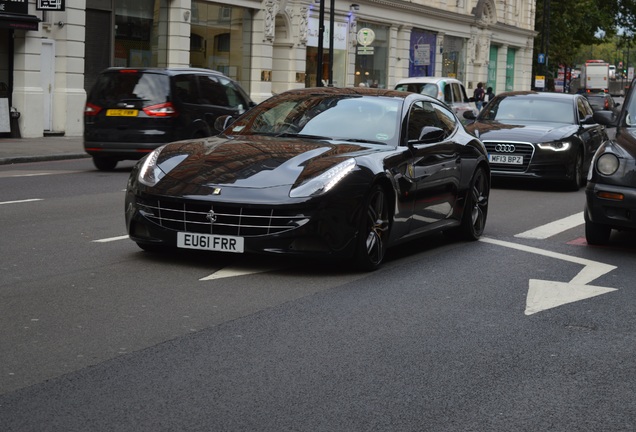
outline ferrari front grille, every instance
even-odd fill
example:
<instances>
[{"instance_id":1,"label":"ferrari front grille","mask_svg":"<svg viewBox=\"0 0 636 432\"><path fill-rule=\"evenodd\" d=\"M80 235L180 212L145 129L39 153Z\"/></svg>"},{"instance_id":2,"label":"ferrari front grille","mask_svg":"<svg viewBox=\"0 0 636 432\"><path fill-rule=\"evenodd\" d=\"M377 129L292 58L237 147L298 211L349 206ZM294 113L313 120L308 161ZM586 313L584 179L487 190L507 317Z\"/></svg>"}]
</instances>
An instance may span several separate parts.
<instances>
[{"instance_id":1,"label":"ferrari front grille","mask_svg":"<svg viewBox=\"0 0 636 432\"><path fill-rule=\"evenodd\" d=\"M153 223L170 230L200 233L252 237L279 234L302 226L309 220L309 216L290 209L275 209L263 207L245 207L222 204L195 202L180 202L164 200L145 199L138 202L139 210L144 217Z\"/></svg>"}]
</instances>

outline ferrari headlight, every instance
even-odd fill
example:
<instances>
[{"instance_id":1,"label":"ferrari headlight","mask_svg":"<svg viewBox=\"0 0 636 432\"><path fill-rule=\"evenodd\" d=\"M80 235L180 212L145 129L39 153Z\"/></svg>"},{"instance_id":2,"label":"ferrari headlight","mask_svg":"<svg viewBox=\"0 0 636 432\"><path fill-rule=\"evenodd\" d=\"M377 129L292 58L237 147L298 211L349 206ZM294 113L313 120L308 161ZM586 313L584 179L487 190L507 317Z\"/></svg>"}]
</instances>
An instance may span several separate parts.
<instances>
[{"instance_id":1,"label":"ferrari headlight","mask_svg":"<svg viewBox=\"0 0 636 432\"><path fill-rule=\"evenodd\" d=\"M171 152L167 154L162 154L162 152L166 146L164 145L154 150L145 158L139 171L138 178L139 182L147 186L154 186L173 169L189 156L185 153Z\"/></svg>"},{"instance_id":2,"label":"ferrari headlight","mask_svg":"<svg viewBox=\"0 0 636 432\"><path fill-rule=\"evenodd\" d=\"M555 142L539 143L537 144L539 148L543 150L562 151L566 151L571 147L571 143L568 141L553 141Z\"/></svg>"},{"instance_id":3,"label":"ferrari headlight","mask_svg":"<svg viewBox=\"0 0 636 432\"><path fill-rule=\"evenodd\" d=\"M618 170L620 162L617 156L611 153L605 153L599 157L596 162L596 167L599 172L600 173L607 176L613 175Z\"/></svg>"},{"instance_id":4,"label":"ferrari headlight","mask_svg":"<svg viewBox=\"0 0 636 432\"><path fill-rule=\"evenodd\" d=\"M333 167L319 175L305 182L299 186L291 190L289 196L293 198L314 196L328 191L338 184L343 178L355 168L356 164L355 159L348 159Z\"/></svg>"}]
</instances>

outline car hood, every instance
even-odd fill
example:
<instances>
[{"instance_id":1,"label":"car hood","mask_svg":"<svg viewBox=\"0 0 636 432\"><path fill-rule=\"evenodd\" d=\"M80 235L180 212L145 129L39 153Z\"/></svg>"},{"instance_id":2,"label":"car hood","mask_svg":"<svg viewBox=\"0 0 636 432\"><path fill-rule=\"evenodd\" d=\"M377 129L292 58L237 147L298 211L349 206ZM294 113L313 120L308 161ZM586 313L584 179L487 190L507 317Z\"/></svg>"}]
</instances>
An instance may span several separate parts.
<instances>
[{"instance_id":1,"label":"car hood","mask_svg":"<svg viewBox=\"0 0 636 432\"><path fill-rule=\"evenodd\" d=\"M348 158L379 151L377 145L369 145L321 140L259 136L225 138L219 137L178 142L167 145L162 151L159 160L162 166L172 168L157 186L170 190L176 183L196 185L203 187L226 187L264 189L273 187L298 185L307 179L318 175ZM382 146L385 152L389 146Z\"/></svg>"},{"instance_id":2,"label":"car hood","mask_svg":"<svg viewBox=\"0 0 636 432\"><path fill-rule=\"evenodd\" d=\"M519 122L479 121L467 126L468 130L482 140L491 141L491 140L500 141L544 142L562 139L573 134L578 130L578 126L565 123L555 123Z\"/></svg>"}]
</instances>

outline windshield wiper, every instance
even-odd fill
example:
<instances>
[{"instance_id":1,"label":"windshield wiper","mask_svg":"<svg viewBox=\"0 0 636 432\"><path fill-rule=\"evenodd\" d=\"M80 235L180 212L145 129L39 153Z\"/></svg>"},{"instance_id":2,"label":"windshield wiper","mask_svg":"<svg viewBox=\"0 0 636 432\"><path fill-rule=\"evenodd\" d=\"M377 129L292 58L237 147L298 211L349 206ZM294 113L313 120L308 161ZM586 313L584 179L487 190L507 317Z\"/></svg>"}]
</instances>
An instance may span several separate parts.
<instances>
[{"instance_id":1,"label":"windshield wiper","mask_svg":"<svg viewBox=\"0 0 636 432\"><path fill-rule=\"evenodd\" d=\"M373 144L377 144L386 145L387 143L382 141L378 141L365 139L353 138L349 138L347 139L340 139L340 140L348 142L363 143Z\"/></svg>"},{"instance_id":2,"label":"windshield wiper","mask_svg":"<svg viewBox=\"0 0 636 432\"><path fill-rule=\"evenodd\" d=\"M295 133L286 132L275 135L277 137L294 137L311 139L328 140L332 140L332 138L323 136L306 134L296 133Z\"/></svg>"}]
</instances>

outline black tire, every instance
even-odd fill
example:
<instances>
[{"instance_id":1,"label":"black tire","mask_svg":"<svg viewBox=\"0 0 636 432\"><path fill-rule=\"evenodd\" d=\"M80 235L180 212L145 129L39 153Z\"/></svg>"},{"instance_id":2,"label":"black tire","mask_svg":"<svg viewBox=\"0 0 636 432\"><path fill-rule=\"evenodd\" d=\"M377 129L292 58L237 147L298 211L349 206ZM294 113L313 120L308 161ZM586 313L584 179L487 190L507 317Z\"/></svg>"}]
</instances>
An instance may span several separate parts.
<instances>
[{"instance_id":1,"label":"black tire","mask_svg":"<svg viewBox=\"0 0 636 432\"><path fill-rule=\"evenodd\" d=\"M462 240L473 241L479 239L483 233L485 228L487 218L490 189L490 179L486 171L483 167L478 167L474 173L466 199L466 203L462 217L461 225L458 229L457 233Z\"/></svg>"},{"instance_id":2,"label":"black tire","mask_svg":"<svg viewBox=\"0 0 636 432\"><path fill-rule=\"evenodd\" d=\"M98 169L102 171L110 171L114 170L118 162L116 159L109 158L107 157L93 156L93 160L94 166Z\"/></svg>"},{"instance_id":3,"label":"black tire","mask_svg":"<svg viewBox=\"0 0 636 432\"><path fill-rule=\"evenodd\" d=\"M609 241L610 236L612 228L610 226L596 223L590 221L588 217L586 211L585 216L585 232L586 240L589 245L606 245Z\"/></svg>"},{"instance_id":4,"label":"black tire","mask_svg":"<svg viewBox=\"0 0 636 432\"><path fill-rule=\"evenodd\" d=\"M357 245L354 259L356 267L365 271L372 271L379 267L383 260L386 252L386 242L388 238L390 225L388 201L386 194L383 188L376 184L371 189L366 199L364 208L360 218L357 240Z\"/></svg>"},{"instance_id":5,"label":"black tire","mask_svg":"<svg viewBox=\"0 0 636 432\"><path fill-rule=\"evenodd\" d=\"M578 191L583 184L584 179L583 166L583 157L582 153L579 149L576 154L574 162L571 167L571 172L566 181L566 189L573 191Z\"/></svg>"}]
</instances>

